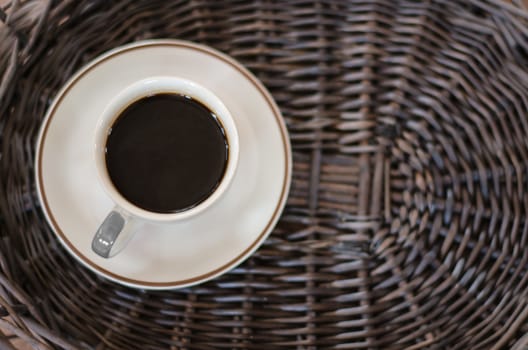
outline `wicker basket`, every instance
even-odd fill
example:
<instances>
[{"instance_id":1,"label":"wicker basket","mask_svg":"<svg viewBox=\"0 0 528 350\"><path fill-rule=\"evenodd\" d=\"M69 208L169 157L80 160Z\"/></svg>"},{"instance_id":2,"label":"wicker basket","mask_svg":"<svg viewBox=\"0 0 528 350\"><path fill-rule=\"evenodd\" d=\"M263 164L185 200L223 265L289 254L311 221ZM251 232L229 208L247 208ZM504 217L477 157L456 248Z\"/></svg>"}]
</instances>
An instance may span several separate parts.
<instances>
[{"instance_id":1,"label":"wicker basket","mask_svg":"<svg viewBox=\"0 0 528 350\"><path fill-rule=\"evenodd\" d=\"M207 1L12 0L0 13L0 327L38 349L386 349L528 349L528 265L528 13L519 5L493 0L377 0ZM206 44L235 57L260 78L279 104L291 134L294 162L293 183L287 207L273 234L249 260L226 275L197 287L174 291L152 292L130 289L100 278L82 267L63 249L46 223L38 203L33 176L34 142L46 109L62 84L81 66L103 52L122 44L148 38L179 38ZM0 336L0 348L12 349L9 337Z\"/></svg>"}]
</instances>

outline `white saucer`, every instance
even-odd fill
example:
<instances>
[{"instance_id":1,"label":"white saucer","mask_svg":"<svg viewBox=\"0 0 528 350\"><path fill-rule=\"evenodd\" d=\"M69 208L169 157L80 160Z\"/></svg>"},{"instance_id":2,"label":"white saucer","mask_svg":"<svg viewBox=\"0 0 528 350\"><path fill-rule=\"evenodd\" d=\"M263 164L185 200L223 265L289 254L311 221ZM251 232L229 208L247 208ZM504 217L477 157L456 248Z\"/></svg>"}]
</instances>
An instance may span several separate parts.
<instances>
[{"instance_id":1,"label":"white saucer","mask_svg":"<svg viewBox=\"0 0 528 350\"><path fill-rule=\"evenodd\" d=\"M254 76L232 59L210 48L187 42L171 40L154 40L140 42L118 48L101 56L82 69L61 90L49 110L41 130L37 147L36 176L39 197L48 222L66 249L88 268L116 282L129 286L150 289L165 289L189 286L216 277L243 261L264 241L276 223L285 204L291 177L291 153L286 129L279 110L268 92ZM148 77L160 75L175 76L195 81L216 94L230 111L237 125L240 137L240 150L239 165L232 183L221 199L206 211L183 222L168 224L145 223L122 252L110 260L101 258L91 251L91 241L97 228L114 205L98 183L93 156L94 133L97 120L109 100L130 84Z\"/></svg>"}]
</instances>

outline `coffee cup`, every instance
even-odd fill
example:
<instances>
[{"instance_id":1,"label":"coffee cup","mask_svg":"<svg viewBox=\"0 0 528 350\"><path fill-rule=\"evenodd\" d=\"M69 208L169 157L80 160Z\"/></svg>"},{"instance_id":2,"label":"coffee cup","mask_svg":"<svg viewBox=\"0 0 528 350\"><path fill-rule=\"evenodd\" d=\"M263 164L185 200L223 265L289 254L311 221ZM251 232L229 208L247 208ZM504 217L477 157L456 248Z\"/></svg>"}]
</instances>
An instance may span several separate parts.
<instances>
[{"instance_id":1,"label":"coffee cup","mask_svg":"<svg viewBox=\"0 0 528 350\"><path fill-rule=\"evenodd\" d=\"M229 111L218 97L209 90L192 81L176 77L156 76L136 82L123 90L107 105L99 119L94 137L94 158L99 182L114 204L114 208L110 211L95 233L92 242L92 251L104 258L110 258L123 249L142 222L169 223L184 220L197 215L218 202L230 184L236 172L239 152L239 141L236 125Z\"/></svg>"}]
</instances>

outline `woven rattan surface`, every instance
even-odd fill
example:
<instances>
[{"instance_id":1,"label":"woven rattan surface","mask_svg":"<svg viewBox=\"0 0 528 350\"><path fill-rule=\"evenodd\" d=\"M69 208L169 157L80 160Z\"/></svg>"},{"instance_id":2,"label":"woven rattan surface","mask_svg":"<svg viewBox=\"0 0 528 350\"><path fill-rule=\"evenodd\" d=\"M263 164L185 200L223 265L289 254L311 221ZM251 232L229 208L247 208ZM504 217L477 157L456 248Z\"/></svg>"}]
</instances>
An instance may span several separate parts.
<instances>
[{"instance_id":1,"label":"woven rattan surface","mask_svg":"<svg viewBox=\"0 0 528 350\"><path fill-rule=\"evenodd\" d=\"M209 1L47 1L9 1L0 15L0 326L36 348L109 349L525 349L528 312L528 14L518 6L491 0L459 0ZM63 83L80 67L103 52L119 45L147 38L179 38L206 44L235 57L259 77L275 97L290 131L294 159L292 188L285 212L269 239L251 258L230 273L198 287L175 291L149 292L131 289L103 280L81 266L62 248L44 219L36 196L33 168L36 135L47 107ZM11 349L8 338L0 337L0 348Z\"/></svg>"}]
</instances>

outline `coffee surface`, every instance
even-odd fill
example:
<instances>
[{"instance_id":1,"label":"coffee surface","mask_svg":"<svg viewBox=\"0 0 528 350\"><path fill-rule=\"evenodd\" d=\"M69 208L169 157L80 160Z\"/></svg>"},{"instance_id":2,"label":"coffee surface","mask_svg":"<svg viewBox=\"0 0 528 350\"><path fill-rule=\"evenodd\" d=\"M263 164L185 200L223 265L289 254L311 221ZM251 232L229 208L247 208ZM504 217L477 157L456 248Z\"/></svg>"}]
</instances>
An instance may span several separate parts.
<instances>
[{"instance_id":1,"label":"coffee surface","mask_svg":"<svg viewBox=\"0 0 528 350\"><path fill-rule=\"evenodd\" d=\"M114 185L124 198L139 207L153 212L166 213L178 212L195 206L204 200L215 190L222 178L227 164L227 142L221 125L214 114L206 107L196 100L180 95L164 93L143 98L128 106L117 118L109 132L106 147L106 164L109 175Z\"/></svg>"}]
</instances>

